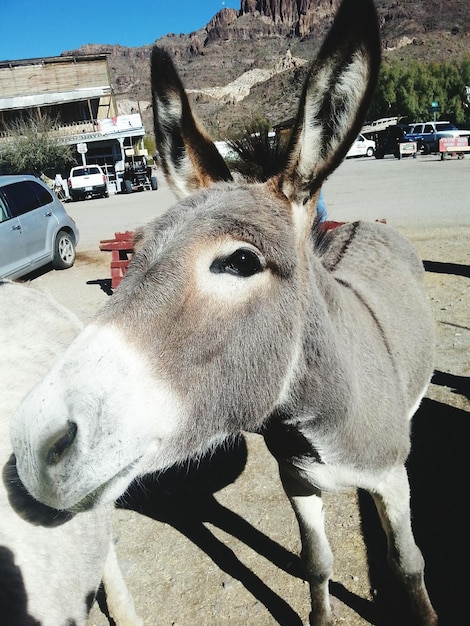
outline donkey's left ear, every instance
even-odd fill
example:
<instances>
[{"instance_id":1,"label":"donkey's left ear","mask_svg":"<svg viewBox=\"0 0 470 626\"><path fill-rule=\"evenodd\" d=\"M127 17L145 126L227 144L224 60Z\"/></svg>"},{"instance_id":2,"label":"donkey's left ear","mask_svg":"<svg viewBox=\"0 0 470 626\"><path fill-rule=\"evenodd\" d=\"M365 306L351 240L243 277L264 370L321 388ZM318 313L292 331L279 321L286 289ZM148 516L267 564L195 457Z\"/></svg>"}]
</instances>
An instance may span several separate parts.
<instances>
[{"instance_id":1,"label":"donkey's left ear","mask_svg":"<svg viewBox=\"0 0 470 626\"><path fill-rule=\"evenodd\" d=\"M202 129L194 117L182 83L167 51L156 46L152 50L151 65L151 76L155 135L163 169L168 182L175 193L179 197L191 194L201 188L209 186L213 182L232 179L229 169L211 139Z\"/></svg>"},{"instance_id":2,"label":"donkey's left ear","mask_svg":"<svg viewBox=\"0 0 470 626\"><path fill-rule=\"evenodd\" d=\"M381 54L379 31L375 8L372 0L343 0L333 24L307 77L288 151L286 171L273 181L294 207L303 207L308 213L301 218L309 229L315 215L317 194L326 177L341 163L353 141L360 132L377 83Z\"/></svg>"}]
</instances>

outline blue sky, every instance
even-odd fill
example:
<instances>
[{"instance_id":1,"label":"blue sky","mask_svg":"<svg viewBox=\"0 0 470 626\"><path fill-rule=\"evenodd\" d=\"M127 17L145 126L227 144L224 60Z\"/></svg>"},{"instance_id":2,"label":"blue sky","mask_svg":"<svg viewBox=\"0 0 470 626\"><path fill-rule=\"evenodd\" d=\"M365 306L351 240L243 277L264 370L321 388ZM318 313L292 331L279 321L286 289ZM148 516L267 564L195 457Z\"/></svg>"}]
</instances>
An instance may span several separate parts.
<instances>
[{"instance_id":1,"label":"blue sky","mask_svg":"<svg viewBox=\"0 0 470 626\"><path fill-rule=\"evenodd\" d=\"M152 43L163 35L170 33L188 33L205 26L218 11L225 7L239 9L241 4L240 0L107 0L79 2L63 0L0 0L0 60L14 60L47 56L58 56L64 51L75 49L87 43L106 44L116 44L133 47Z\"/></svg>"}]
</instances>

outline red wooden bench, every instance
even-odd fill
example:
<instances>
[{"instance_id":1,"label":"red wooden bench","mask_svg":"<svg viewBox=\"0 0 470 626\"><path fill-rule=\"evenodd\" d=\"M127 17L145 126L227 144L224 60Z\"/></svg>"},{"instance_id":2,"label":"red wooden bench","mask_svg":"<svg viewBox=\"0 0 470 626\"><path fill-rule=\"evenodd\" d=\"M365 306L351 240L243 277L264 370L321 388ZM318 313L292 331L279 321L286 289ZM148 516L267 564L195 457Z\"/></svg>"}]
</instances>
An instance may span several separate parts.
<instances>
[{"instance_id":1,"label":"red wooden bench","mask_svg":"<svg viewBox=\"0 0 470 626\"><path fill-rule=\"evenodd\" d=\"M110 265L111 271L111 288L114 289L119 285L126 271L133 254L134 234L130 231L124 232L116 232L114 239L101 240L99 246L101 251L111 252L111 261Z\"/></svg>"}]
</instances>

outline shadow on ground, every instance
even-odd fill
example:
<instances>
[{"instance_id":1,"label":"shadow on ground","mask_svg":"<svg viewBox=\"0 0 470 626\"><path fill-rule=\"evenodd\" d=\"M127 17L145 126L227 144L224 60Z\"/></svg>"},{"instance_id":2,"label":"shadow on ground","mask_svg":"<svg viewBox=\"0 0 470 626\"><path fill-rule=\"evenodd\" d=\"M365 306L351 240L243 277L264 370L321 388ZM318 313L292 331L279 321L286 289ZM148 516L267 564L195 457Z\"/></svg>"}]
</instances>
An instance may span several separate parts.
<instances>
[{"instance_id":1,"label":"shadow on ground","mask_svg":"<svg viewBox=\"0 0 470 626\"><path fill-rule=\"evenodd\" d=\"M426 398L414 419L413 430L413 447L409 462L409 467L415 535L426 559L428 587L440 617L439 626L459 626L468 623L469 556L468 523L466 498L469 477L468 456L470 437L470 417L469 412ZM459 394L468 394L470 379L462 377L452 377L455 382L459 381Z\"/></svg>"},{"instance_id":2,"label":"shadow on ground","mask_svg":"<svg viewBox=\"0 0 470 626\"><path fill-rule=\"evenodd\" d=\"M91 280L87 281L86 285L98 285L103 292L107 295L109 296L113 295L113 290L111 286L111 279L94 279L96 280Z\"/></svg>"},{"instance_id":3,"label":"shadow on ground","mask_svg":"<svg viewBox=\"0 0 470 626\"><path fill-rule=\"evenodd\" d=\"M278 623L287 626L302 626L302 621L296 612L263 581L239 560L232 550L222 543L204 524L208 522L239 539L279 567L295 576L302 576L300 559L259 531L237 514L219 503L213 494L236 480L243 471L247 460L246 440L241 436L231 448L220 448L197 463L190 463L184 467L174 467L154 478L148 477L131 487L124 500L120 500L118 505L171 525L201 549L225 572L242 583L267 609Z\"/></svg>"},{"instance_id":4,"label":"shadow on ground","mask_svg":"<svg viewBox=\"0 0 470 626\"><path fill-rule=\"evenodd\" d=\"M468 487L468 444L470 440L470 421L468 412L425 398L413 421L412 436L412 450L407 464L411 490L412 521L415 537L426 561L426 583L434 606L439 616L439 626L462 626L468 623L467 593L470 581L468 565L469 559L468 524L465 513L466 508L463 497ZM386 548L384 535L380 527L374 505L368 494L360 493L360 502L363 536L368 549L369 572L372 588L377 590L374 618L370 620L372 624L387 626L413 626L406 600L400 588L384 564ZM460 381L459 393L468 392L469 378L451 377Z\"/></svg>"},{"instance_id":5,"label":"shadow on ground","mask_svg":"<svg viewBox=\"0 0 470 626\"><path fill-rule=\"evenodd\" d=\"M423 263L425 270L430 272L439 273L451 274L470 278L470 267L469 265L453 263L440 262L425 260Z\"/></svg>"},{"instance_id":6,"label":"shadow on ground","mask_svg":"<svg viewBox=\"0 0 470 626\"><path fill-rule=\"evenodd\" d=\"M413 524L416 538L425 558L427 583L432 600L440 616L440 626L459 626L465 622L468 583L468 530L463 504L468 478L466 463L470 430L470 420L467 412L426 398L414 418L412 435L413 445L408 464L412 497ZM225 572L242 583L267 609L278 623L285 626L301 625L301 619L285 600L270 589L268 582L263 581L239 560L233 551L216 538L205 524L209 522L242 541L283 570L302 579L303 571L299 558L255 528L239 515L218 503L213 494L230 483L244 471L247 455L245 439L241 437L232 448L221 448L211 455L184 468L172 468L157 477L148 477L138 485L133 485L120 506L172 525L200 548ZM368 552L368 564L371 584L375 597L374 603L359 597L339 583L331 582L330 592L351 608L366 621L377 626L412 626L407 600L387 569L385 539L372 501L368 494L359 493L362 529ZM456 393L468 394L469 380L437 371L433 382L454 387Z\"/></svg>"}]
</instances>

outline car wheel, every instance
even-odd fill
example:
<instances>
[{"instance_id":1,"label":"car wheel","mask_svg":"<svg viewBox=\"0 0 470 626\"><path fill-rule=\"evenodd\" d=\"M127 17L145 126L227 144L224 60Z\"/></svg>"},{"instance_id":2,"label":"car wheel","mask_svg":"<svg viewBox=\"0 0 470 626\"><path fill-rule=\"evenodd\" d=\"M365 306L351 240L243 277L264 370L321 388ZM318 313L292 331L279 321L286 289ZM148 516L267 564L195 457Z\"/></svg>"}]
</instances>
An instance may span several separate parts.
<instances>
[{"instance_id":1,"label":"car wheel","mask_svg":"<svg viewBox=\"0 0 470 626\"><path fill-rule=\"evenodd\" d=\"M158 182L156 177L154 176L152 176L150 180L151 184L152 191L153 190L157 190L158 188Z\"/></svg>"},{"instance_id":2,"label":"car wheel","mask_svg":"<svg viewBox=\"0 0 470 626\"><path fill-rule=\"evenodd\" d=\"M374 149L372 147L368 147L366 152L366 156L368 157L372 157L374 154Z\"/></svg>"},{"instance_id":3,"label":"car wheel","mask_svg":"<svg viewBox=\"0 0 470 626\"><path fill-rule=\"evenodd\" d=\"M75 244L73 239L69 233L61 229L57 235L54 246L54 254L52 264L55 269L66 269L72 267L74 263L76 255L75 250Z\"/></svg>"},{"instance_id":4,"label":"car wheel","mask_svg":"<svg viewBox=\"0 0 470 626\"><path fill-rule=\"evenodd\" d=\"M422 146L422 154L425 155L429 155L431 151L430 146L429 144L425 143L423 143Z\"/></svg>"}]
</instances>

